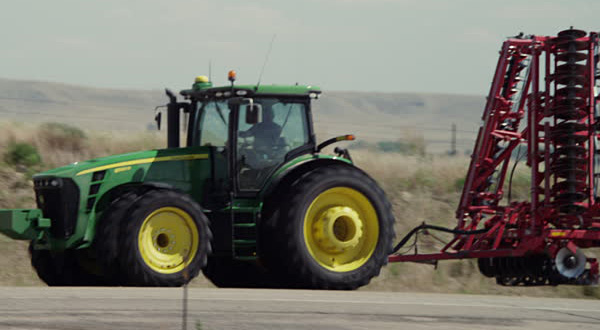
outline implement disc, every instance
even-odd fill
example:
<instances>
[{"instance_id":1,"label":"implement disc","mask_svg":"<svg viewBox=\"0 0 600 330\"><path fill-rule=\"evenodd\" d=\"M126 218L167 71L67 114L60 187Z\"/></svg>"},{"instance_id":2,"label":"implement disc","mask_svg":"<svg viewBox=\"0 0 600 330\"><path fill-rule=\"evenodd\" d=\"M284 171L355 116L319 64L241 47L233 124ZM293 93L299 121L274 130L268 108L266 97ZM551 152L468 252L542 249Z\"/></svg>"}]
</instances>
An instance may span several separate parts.
<instances>
[{"instance_id":1,"label":"implement disc","mask_svg":"<svg viewBox=\"0 0 600 330\"><path fill-rule=\"evenodd\" d=\"M559 38L563 38L576 39L586 36L587 32L582 30L574 29L570 29L564 30L559 32L558 35Z\"/></svg>"},{"instance_id":2,"label":"implement disc","mask_svg":"<svg viewBox=\"0 0 600 330\"><path fill-rule=\"evenodd\" d=\"M563 52L559 54L556 55L556 60L559 61L568 62L572 63L584 60L586 59L588 55L584 53L573 51L569 51L571 52Z\"/></svg>"}]
</instances>

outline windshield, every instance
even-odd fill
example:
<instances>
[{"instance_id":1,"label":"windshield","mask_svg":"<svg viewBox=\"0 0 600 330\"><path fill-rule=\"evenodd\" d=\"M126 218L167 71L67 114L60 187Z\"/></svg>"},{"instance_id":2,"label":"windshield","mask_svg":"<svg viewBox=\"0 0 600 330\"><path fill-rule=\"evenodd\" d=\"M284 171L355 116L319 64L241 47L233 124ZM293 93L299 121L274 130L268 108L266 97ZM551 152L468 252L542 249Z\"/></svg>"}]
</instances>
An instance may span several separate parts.
<instances>
[{"instance_id":1,"label":"windshield","mask_svg":"<svg viewBox=\"0 0 600 330\"><path fill-rule=\"evenodd\" d=\"M306 107L304 101L273 97L253 97L254 104L259 104L263 110L261 121L255 130L265 125L264 120L281 128L278 138L282 138L289 150L305 145L309 139L308 124L306 114ZM195 120L194 145L211 146L224 146L228 138L228 129L230 114L228 99L210 99L203 102L197 102L197 116ZM247 105L241 105L237 131L242 132L250 130L257 124L248 123L245 117Z\"/></svg>"},{"instance_id":2,"label":"windshield","mask_svg":"<svg viewBox=\"0 0 600 330\"><path fill-rule=\"evenodd\" d=\"M247 110L247 104L240 107L238 126L238 136L243 137L248 141L258 144L269 146L276 143L284 143L288 151L301 146L307 143L309 138L307 125L305 104L302 102L276 98L254 98L254 104L260 106L261 114L259 122L254 123L246 118ZM264 128L272 128L276 134L269 139L265 139Z\"/></svg>"},{"instance_id":3,"label":"windshield","mask_svg":"<svg viewBox=\"0 0 600 330\"><path fill-rule=\"evenodd\" d=\"M233 148L235 153L235 173L241 190L259 190L274 170L285 161L286 155L291 151L306 146L310 140L310 134L307 110L307 100L287 97L255 97L246 101L230 107L228 99L215 98L197 102L196 118L194 120L194 145ZM228 145L230 124L231 118L237 118L235 127L230 127L235 134L237 143L233 145ZM233 110L237 111L236 116L230 115Z\"/></svg>"},{"instance_id":4,"label":"windshield","mask_svg":"<svg viewBox=\"0 0 600 330\"><path fill-rule=\"evenodd\" d=\"M253 105L242 105L239 111L237 132L238 138L236 158L239 186L241 190L259 190L265 182L277 168L281 164L285 161L285 156L291 151L306 144L309 140L305 103L287 99L271 98L258 98L253 100Z\"/></svg>"}]
</instances>

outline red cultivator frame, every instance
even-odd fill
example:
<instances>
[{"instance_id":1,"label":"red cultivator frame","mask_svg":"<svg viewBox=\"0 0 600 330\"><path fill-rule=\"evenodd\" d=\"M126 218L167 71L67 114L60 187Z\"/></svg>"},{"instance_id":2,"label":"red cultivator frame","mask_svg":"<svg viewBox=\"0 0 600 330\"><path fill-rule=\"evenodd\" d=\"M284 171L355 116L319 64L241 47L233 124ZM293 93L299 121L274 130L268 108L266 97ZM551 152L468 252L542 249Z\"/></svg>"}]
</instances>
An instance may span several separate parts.
<instances>
[{"instance_id":1,"label":"red cultivator frame","mask_svg":"<svg viewBox=\"0 0 600 330\"><path fill-rule=\"evenodd\" d=\"M457 213L458 226L451 230L425 224L414 229L396 246L396 252L417 232L428 229L445 231L454 234L454 238L436 254L394 254L388 259L392 262L406 261L423 262L447 259L478 258L479 269L484 275L496 278L498 283L504 285L593 284L598 283L598 261L585 256L581 249L600 246L600 211L596 179L600 174L596 160L600 113L595 88L600 82L598 72L598 34L571 29L560 32L557 37L543 37L535 36L510 38L503 44L485 110ZM531 170L531 194L528 201L511 201L510 184L512 177L506 175L524 155Z\"/></svg>"}]
</instances>

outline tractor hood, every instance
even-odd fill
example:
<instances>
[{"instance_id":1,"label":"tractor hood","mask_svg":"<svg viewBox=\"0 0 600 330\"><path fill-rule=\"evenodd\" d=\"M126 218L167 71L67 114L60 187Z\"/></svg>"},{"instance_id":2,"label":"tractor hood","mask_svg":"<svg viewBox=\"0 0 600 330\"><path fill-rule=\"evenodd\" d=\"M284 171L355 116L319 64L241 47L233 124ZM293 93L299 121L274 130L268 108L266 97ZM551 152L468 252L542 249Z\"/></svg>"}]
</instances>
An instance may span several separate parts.
<instances>
[{"instance_id":1,"label":"tractor hood","mask_svg":"<svg viewBox=\"0 0 600 330\"><path fill-rule=\"evenodd\" d=\"M167 163L173 161L185 161L201 159L208 159L208 147L187 147L185 148L180 148L158 149L128 153L98 158L75 163L36 174L34 177L54 176L59 177L78 177L95 172L114 169L117 173L125 168L150 165L154 163Z\"/></svg>"},{"instance_id":2,"label":"tractor hood","mask_svg":"<svg viewBox=\"0 0 600 330\"><path fill-rule=\"evenodd\" d=\"M99 170L110 168L114 166L120 166L120 164L127 165L134 161L148 160L150 163L160 152L164 152L166 150L149 150L145 151L142 151L108 156L74 163L61 167L49 170L35 175L34 177L47 176L68 177L72 177L89 173Z\"/></svg>"}]
</instances>

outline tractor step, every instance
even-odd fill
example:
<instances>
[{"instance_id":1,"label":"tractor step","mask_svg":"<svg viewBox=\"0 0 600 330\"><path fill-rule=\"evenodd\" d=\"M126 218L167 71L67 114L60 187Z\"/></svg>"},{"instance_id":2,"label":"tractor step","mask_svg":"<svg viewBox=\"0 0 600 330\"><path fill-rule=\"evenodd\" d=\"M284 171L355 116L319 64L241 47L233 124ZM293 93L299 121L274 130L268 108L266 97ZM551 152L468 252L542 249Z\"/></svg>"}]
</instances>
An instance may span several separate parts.
<instances>
[{"instance_id":1,"label":"tractor step","mask_svg":"<svg viewBox=\"0 0 600 330\"><path fill-rule=\"evenodd\" d=\"M247 228L256 227L256 224L254 223L237 223L232 226L239 228Z\"/></svg>"},{"instance_id":2,"label":"tractor step","mask_svg":"<svg viewBox=\"0 0 600 330\"><path fill-rule=\"evenodd\" d=\"M233 255L234 259L240 260L257 259L257 241L256 224L251 224L246 223L242 224L233 224Z\"/></svg>"},{"instance_id":3,"label":"tractor step","mask_svg":"<svg viewBox=\"0 0 600 330\"><path fill-rule=\"evenodd\" d=\"M235 201L232 208L227 208L227 212L229 213L232 220L232 242L233 258L236 260L257 260L257 242L258 236L256 224L260 208L258 205L251 204L249 205L243 204L243 201Z\"/></svg>"}]
</instances>

